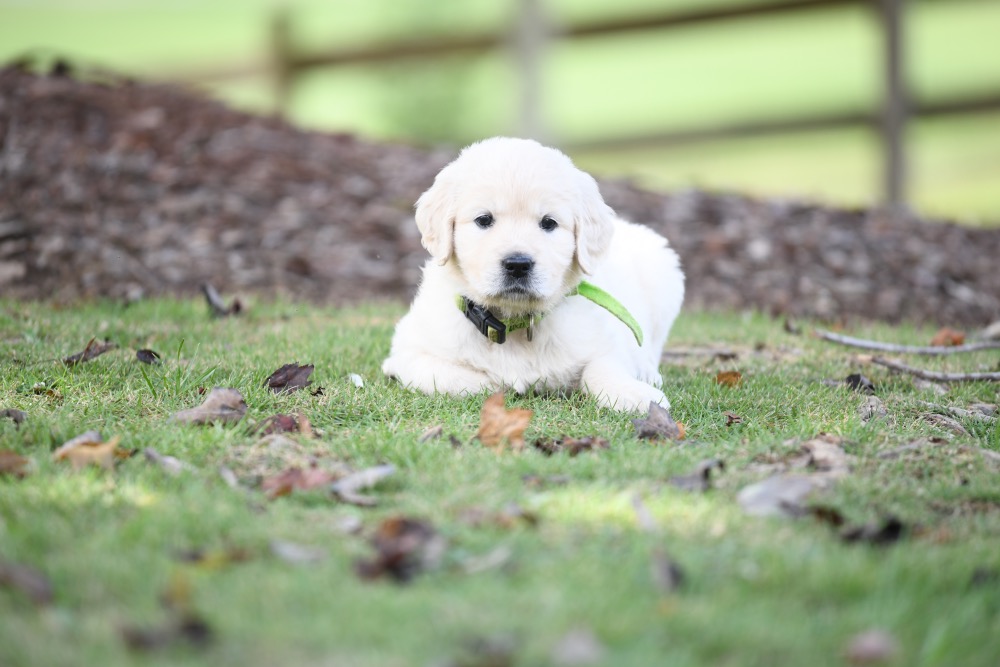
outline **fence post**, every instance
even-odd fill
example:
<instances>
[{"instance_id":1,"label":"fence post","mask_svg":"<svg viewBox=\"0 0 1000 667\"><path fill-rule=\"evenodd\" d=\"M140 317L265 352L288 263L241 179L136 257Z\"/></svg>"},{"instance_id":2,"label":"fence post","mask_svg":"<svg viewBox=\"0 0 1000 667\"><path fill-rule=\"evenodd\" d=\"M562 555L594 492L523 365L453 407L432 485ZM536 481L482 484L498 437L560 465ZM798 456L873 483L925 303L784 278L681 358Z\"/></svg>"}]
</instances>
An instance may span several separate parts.
<instances>
[{"instance_id":1,"label":"fence post","mask_svg":"<svg viewBox=\"0 0 1000 667\"><path fill-rule=\"evenodd\" d=\"M905 136L909 102L904 69L904 0L879 0L878 7L880 24L883 35L883 73L884 79L880 131L883 149L883 203L891 209L897 211L904 209L907 203L906 183L907 179L907 167L905 149Z\"/></svg>"},{"instance_id":2,"label":"fence post","mask_svg":"<svg viewBox=\"0 0 1000 667\"><path fill-rule=\"evenodd\" d=\"M541 63L547 35L542 0L521 0L518 13L515 40L516 60L520 85L519 131L523 137L545 141L541 110Z\"/></svg>"},{"instance_id":3,"label":"fence post","mask_svg":"<svg viewBox=\"0 0 1000 667\"><path fill-rule=\"evenodd\" d=\"M289 11L287 7L280 7L275 10L271 23L271 64L273 80L275 101L275 114L281 117L286 117L290 106L291 91L295 74L293 61L293 46L290 31L290 22Z\"/></svg>"}]
</instances>

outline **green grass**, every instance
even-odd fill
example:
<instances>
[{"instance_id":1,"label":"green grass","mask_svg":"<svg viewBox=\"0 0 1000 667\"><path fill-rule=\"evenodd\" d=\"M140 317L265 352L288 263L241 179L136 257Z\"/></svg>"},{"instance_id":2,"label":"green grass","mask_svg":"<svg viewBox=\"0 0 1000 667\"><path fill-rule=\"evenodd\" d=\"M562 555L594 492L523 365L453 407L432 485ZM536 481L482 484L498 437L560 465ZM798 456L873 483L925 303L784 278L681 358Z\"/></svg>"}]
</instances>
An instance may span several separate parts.
<instances>
[{"instance_id":1,"label":"green grass","mask_svg":"<svg viewBox=\"0 0 1000 667\"><path fill-rule=\"evenodd\" d=\"M611 449L573 458L536 452L494 454L473 442L483 396L458 399L412 394L382 378L379 371L400 306L331 310L302 305L256 303L243 318L212 320L201 302L149 301L125 307L105 303L64 308L40 304L0 303L0 406L28 412L25 424L0 419L0 446L32 458L36 470L22 480L0 476L0 561L32 564L52 580L55 603L37 609L18 592L0 585L0 665L106 665L426 665L460 661L476 637L509 644L517 665L552 664L552 647L573 628L589 628L604 647L606 665L841 665L849 637L874 627L889 630L901 646L893 665L993 665L1000 650L1000 495L996 466L962 446L1000 450L998 428L965 420L969 436L953 436L921 419L920 399L958 407L999 398L995 384L958 385L942 398L903 377L858 363L851 351L783 330L782 323L758 315L684 313L674 330L672 348L720 344L740 353L734 361L695 357L662 368L675 417L686 424L688 437L682 444L637 441L629 416L603 411L587 398L512 397L506 403L535 410L527 438L602 435ZM886 547L844 544L830 527L815 521L747 518L734 499L740 488L767 475L754 465L796 451L794 442L822 432L841 435L855 460L853 472L822 500L856 524L894 513L912 529L905 540ZM380 505L367 509L343 505L317 491L267 501L259 489L244 493L226 487L216 471L224 464L240 472L255 438L250 427L277 412L306 414L319 435L302 446L358 468L392 462L399 471L372 491ZM430 521L449 541L441 567L404 586L359 580L352 564L372 551L363 538L337 530L346 519L359 519L368 533L385 517L402 514ZM160 626L169 615L158 599L180 581L191 587L191 604L214 631L215 641L205 649L179 645L144 655L129 654L119 635L123 625ZM89 428L120 438L122 448L155 448L198 468L173 478L137 455L108 473L94 468L75 472L49 458L51 450ZM200 403L202 387L231 386L243 392L250 410L242 424L191 428L169 421L172 412ZM871 376L893 419L864 426L855 414L860 396L821 383L856 371ZM291 361L316 364L312 380L323 392L273 396L261 384L276 367ZM727 463L713 490L703 495L680 492L665 482L713 456ZM650 553L664 548L687 574L681 589L665 594L651 584ZM323 548L328 557L311 565L290 565L269 554L275 538ZM242 549L249 558L212 568L178 562L178 551ZM859 324L850 333L909 343L926 343L932 331ZM70 369L56 360L79 350L94 336L113 339L122 348ZM502 513L512 503L538 516L538 524L469 523L468 512ZM994 352L919 363L953 370L997 367ZM512 556L505 566L469 575L464 565L503 546ZM940 437L942 442L898 459L879 459L878 452L924 437ZM640 531L631 503L638 493L654 517L658 531ZM419 434L435 424L465 443L455 449L446 439L418 443ZM731 390L713 382L718 369L741 370L744 384ZM162 366L141 366L133 356L143 346L161 353ZM565 484L540 487L523 481L526 476L566 476ZM726 427L724 411L736 412L744 423ZM972 585L977 569L995 577ZM365 378L361 389L347 378L352 372Z\"/></svg>"}]
</instances>

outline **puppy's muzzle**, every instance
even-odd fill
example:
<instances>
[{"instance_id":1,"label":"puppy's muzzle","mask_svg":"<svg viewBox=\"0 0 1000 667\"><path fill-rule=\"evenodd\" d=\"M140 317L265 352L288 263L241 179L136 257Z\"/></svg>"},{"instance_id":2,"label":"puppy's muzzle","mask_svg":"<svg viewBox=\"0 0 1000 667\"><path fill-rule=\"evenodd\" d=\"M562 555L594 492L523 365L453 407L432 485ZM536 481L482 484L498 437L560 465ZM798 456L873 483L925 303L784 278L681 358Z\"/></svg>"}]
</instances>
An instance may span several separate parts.
<instances>
[{"instance_id":1,"label":"puppy's muzzle","mask_svg":"<svg viewBox=\"0 0 1000 667\"><path fill-rule=\"evenodd\" d=\"M513 254L504 258L501 263L507 277L514 280L521 281L529 276L534 266L535 262L530 256L523 254Z\"/></svg>"}]
</instances>

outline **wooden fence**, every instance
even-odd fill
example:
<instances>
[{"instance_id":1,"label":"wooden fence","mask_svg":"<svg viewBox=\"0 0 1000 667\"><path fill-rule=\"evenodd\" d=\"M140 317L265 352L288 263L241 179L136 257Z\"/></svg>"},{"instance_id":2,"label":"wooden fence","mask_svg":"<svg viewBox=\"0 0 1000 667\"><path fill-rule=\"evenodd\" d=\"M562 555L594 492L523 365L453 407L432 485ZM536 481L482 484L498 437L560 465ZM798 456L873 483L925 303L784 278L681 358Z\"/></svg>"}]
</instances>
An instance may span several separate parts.
<instances>
[{"instance_id":1,"label":"wooden fence","mask_svg":"<svg viewBox=\"0 0 1000 667\"><path fill-rule=\"evenodd\" d=\"M889 208L906 207L906 126L910 118L1000 111L1000 93L930 101L915 100L906 86L906 49L905 16L907 0L764 0L754 5L685 10L633 18L605 20L598 24L564 26L553 30L544 22L543 0L519 0L518 17L510 31L409 40L309 53L300 52L294 47L287 14L279 12L272 22L271 56L278 110L284 109L296 77L309 70L349 65L389 63L466 55L470 56L513 47L520 85L520 132L525 136L539 135L542 99L539 73L547 44L554 40L572 40L653 30L667 31L711 23L822 10L833 7L860 6L869 8L882 36L882 99L877 108L849 113L836 112L784 117L690 129L669 130L640 136L600 139L572 145L566 149L616 149L638 146L664 145L855 126L869 126L881 137L883 169L882 199ZM221 78L257 73L242 67L202 74L198 78Z\"/></svg>"}]
</instances>

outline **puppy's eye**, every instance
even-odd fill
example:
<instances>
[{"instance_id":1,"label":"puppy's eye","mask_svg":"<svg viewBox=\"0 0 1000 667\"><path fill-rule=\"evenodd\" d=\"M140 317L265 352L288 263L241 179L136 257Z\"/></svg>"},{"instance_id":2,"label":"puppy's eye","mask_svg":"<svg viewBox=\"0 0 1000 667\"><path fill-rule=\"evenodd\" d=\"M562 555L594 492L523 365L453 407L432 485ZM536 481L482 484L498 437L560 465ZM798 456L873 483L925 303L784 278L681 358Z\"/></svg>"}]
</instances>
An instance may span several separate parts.
<instances>
[{"instance_id":1,"label":"puppy's eye","mask_svg":"<svg viewBox=\"0 0 1000 667\"><path fill-rule=\"evenodd\" d=\"M479 228L485 229L491 227L494 221L492 214L486 213L475 218L474 222Z\"/></svg>"},{"instance_id":2,"label":"puppy's eye","mask_svg":"<svg viewBox=\"0 0 1000 667\"><path fill-rule=\"evenodd\" d=\"M542 219L539 224L539 225L543 230L548 232L554 230L558 225L557 221L550 216L546 215Z\"/></svg>"}]
</instances>

